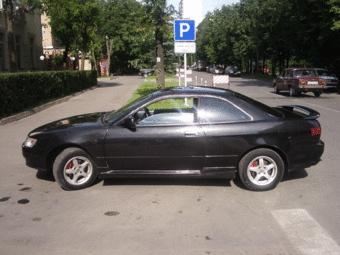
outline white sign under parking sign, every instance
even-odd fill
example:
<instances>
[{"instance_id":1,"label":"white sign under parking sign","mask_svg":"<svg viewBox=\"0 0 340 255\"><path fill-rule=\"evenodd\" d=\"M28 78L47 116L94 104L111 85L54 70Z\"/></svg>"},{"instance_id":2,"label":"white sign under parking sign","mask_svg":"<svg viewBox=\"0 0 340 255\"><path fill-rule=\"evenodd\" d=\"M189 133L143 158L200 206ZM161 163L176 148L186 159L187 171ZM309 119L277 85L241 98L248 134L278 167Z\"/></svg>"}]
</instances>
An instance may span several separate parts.
<instances>
[{"instance_id":1,"label":"white sign under parking sign","mask_svg":"<svg viewBox=\"0 0 340 255\"><path fill-rule=\"evenodd\" d=\"M176 54L183 53L196 53L196 42L175 42L175 46L174 49Z\"/></svg>"}]
</instances>

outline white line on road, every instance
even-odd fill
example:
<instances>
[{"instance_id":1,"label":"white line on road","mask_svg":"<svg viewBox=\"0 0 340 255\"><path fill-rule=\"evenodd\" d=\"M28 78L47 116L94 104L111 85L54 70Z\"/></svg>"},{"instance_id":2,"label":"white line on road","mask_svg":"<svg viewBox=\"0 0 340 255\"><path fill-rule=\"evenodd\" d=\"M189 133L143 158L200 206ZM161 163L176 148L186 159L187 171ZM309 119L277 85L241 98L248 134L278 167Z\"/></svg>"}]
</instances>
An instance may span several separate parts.
<instances>
[{"instance_id":1,"label":"white line on road","mask_svg":"<svg viewBox=\"0 0 340 255\"><path fill-rule=\"evenodd\" d=\"M290 210L275 210L270 212L277 221L295 248L297 248L300 253L308 255L315 254L321 255L328 254L337 255L335 254L340 254L340 248L338 245L327 233L309 214L306 210L302 209L294 209Z\"/></svg>"}]
</instances>

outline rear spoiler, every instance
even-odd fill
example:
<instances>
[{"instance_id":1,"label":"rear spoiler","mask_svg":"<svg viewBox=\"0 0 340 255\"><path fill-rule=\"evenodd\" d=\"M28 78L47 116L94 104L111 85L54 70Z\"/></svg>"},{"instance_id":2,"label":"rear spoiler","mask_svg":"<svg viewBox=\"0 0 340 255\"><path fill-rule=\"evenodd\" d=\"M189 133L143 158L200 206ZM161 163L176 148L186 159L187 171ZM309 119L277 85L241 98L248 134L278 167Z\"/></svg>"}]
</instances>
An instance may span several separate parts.
<instances>
[{"instance_id":1,"label":"rear spoiler","mask_svg":"<svg viewBox=\"0 0 340 255\"><path fill-rule=\"evenodd\" d=\"M303 119L310 120L314 120L320 117L320 113L314 110L303 106L293 105L282 105L284 106L279 106L286 110L293 112L294 112L294 108L295 110L296 108L297 112L301 113L305 115L308 115Z\"/></svg>"}]
</instances>

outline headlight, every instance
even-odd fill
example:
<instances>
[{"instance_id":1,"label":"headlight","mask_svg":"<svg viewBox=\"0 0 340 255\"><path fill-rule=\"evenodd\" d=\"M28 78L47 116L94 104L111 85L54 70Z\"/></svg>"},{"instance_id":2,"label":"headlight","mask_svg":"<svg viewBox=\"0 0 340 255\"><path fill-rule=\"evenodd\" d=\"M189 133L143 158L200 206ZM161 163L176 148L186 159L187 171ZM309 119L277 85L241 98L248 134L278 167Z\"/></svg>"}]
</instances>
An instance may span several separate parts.
<instances>
[{"instance_id":1,"label":"headlight","mask_svg":"<svg viewBox=\"0 0 340 255\"><path fill-rule=\"evenodd\" d=\"M28 137L24 143L24 146L27 147L32 148L35 144L37 141L38 140Z\"/></svg>"}]
</instances>

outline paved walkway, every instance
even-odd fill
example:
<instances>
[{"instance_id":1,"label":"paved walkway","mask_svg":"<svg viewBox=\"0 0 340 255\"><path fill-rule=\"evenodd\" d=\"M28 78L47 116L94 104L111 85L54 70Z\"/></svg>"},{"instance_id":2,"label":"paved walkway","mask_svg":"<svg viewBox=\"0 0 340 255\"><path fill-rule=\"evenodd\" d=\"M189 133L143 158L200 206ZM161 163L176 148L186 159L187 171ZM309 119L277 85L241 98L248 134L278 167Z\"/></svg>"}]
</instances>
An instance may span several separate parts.
<instances>
[{"instance_id":1,"label":"paved walkway","mask_svg":"<svg viewBox=\"0 0 340 255\"><path fill-rule=\"evenodd\" d=\"M8 124L38 113L42 111L46 111L50 112L51 121L56 119L78 114L82 114L87 112L110 111L118 108L128 100L136 89L145 81L141 76L119 76L114 78L104 78L98 79L98 86L55 101L35 108L7 118L0 120L0 126ZM91 104L87 103L91 101Z\"/></svg>"}]
</instances>

